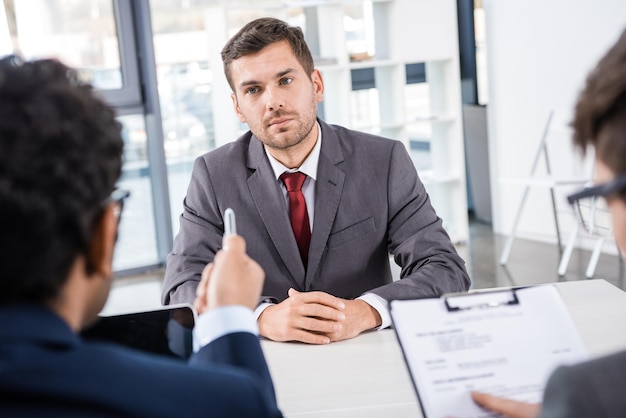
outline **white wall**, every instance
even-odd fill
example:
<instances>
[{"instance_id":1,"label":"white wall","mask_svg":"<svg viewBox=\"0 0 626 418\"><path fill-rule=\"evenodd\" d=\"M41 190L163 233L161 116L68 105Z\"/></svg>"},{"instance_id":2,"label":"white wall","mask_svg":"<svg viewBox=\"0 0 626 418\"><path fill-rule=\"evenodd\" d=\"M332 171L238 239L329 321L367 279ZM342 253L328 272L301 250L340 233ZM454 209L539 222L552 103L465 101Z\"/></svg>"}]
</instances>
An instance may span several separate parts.
<instances>
[{"instance_id":1,"label":"white wall","mask_svg":"<svg viewBox=\"0 0 626 418\"><path fill-rule=\"evenodd\" d=\"M589 71L626 26L626 0L484 0L486 18L489 90L488 120L492 198L493 202L494 230L498 233L509 234L523 190L522 186L502 182L502 178L528 176L549 110L554 109L566 114L566 121L571 116L577 95ZM548 190L532 188L518 230L518 236L547 241L556 241ZM555 150L550 150L552 160L559 165L575 164L575 154L567 139Z\"/></svg>"}]
</instances>

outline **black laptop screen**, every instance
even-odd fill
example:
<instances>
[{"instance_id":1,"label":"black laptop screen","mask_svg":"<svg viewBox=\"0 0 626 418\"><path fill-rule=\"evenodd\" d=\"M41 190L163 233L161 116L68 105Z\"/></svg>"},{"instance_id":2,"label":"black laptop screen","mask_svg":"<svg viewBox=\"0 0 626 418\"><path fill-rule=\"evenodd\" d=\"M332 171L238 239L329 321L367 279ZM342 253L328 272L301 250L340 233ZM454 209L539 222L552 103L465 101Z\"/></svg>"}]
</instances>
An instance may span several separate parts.
<instances>
[{"instance_id":1,"label":"black laptop screen","mask_svg":"<svg viewBox=\"0 0 626 418\"><path fill-rule=\"evenodd\" d=\"M114 342L126 346L145 351L168 356L186 359L192 354L193 348L192 332L195 322L192 307L186 306L166 307L161 309L110 316L102 316L91 326L82 331L81 335L87 340L96 340Z\"/></svg>"}]
</instances>

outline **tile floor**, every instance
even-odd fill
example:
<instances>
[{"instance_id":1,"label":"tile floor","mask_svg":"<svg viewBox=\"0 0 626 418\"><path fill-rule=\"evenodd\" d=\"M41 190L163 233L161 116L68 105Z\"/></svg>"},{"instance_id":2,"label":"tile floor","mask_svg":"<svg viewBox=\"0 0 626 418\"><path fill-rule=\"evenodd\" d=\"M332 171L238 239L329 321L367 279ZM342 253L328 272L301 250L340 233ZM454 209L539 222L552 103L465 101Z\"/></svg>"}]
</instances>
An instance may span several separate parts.
<instances>
[{"instance_id":1,"label":"tile floor","mask_svg":"<svg viewBox=\"0 0 626 418\"><path fill-rule=\"evenodd\" d=\"M461 255L466 261L470 275L473 281L473 288L483 288L544 283L563 281L586 280L585 274L591 254L589 250L574 250L564 276L560 277L557 272L561 257L561 253L557 245L521 239L515 240L506 266L500 266L499 261L507 236L493 234L491 226L483 223L470 222L470 242L466 245L457 247ZM624 290L624 273L623 264L617 255L602 254L597 265L593 278L604 279Z\"/></svg>"},{"instance_id":2,"label":"tile floor","mask_svg":"<svg viewBox=\"0 0 626 418\"><path fill-rule=\"evenodd\" d=\"M468 243L457 246L459 253L466 261L468 270L473 281L472 288L476 289L544 283L562 281L585 280L585 272L590 255L590 251L574 250L566 274L562 277L558 277L557 270L560 259L560 252L556 245L516 238L506 266L501 266L499 262L500 254L507 238L493 233L490 225L479 222L470 222L470 239ZM156 271L137 276L117 279L108 302L102 314L109 314L156 308L160 306L160 299L163 271ZM625 290L623 265L617 256L604 254L600 258L594 277L604 279Z\"/></svg>"}]
</instances>

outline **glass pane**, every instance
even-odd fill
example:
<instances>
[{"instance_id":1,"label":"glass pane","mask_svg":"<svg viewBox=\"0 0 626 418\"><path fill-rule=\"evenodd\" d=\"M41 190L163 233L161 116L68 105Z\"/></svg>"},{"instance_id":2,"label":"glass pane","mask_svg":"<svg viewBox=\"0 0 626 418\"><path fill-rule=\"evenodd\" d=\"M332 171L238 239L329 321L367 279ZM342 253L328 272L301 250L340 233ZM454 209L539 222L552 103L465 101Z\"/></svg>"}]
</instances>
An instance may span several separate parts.
<instances>
[{"instance_id":1,"label":"glass pane","mask_svg":"<svg viewBox=\"0 0 626 418\"><path fill-rule=\"evenodd\" d=\"M189 182L194 159L215 147L212 105L212 82L214 68L209 65L209 40L212 36L210 28L205 28L205 15L207 11L207 2L182 2L178 0L158 0L151 2L153 37L164 140L164 146L167 168L173 232L177 234L182 204ZM217 63L214 70L221 71L221 63Z\"/></svg>"},{"instance_id":2,"label":"glass pane","mask_svg":"<svg viewBox=\"0 0 626 418\"><path fill-rule=\"evenodd\" d=\"M122 270L135 268L147 265L153 265L158 262L155 226L151 188L151 181L147 158L147 140L144 115L128 115L117 118L123 125L123 135L125 144L123 172L117 187L128 190L132 193L125 203L120 226L120 231L114 259L114 270Z\"/></svg>"},{"instance_id":3,"label":"glass pane","mask_svg":"<svg viewBox=\"0 0 626 418\"><path fill-rule=\"evenodd\" d=\"M6 11L6 16L0 13L0 18L6 17L6 27L4 19L0 20L0 39L7 27L12 47L7 52L20 53L25 59L56 58L80 71L84 79L100 89L121 89L122 81L116 25L112 0L69 1L65 0L33 0L27 1L3 0L2 11ZM151 185L148 168L145 123L142 115L130 115L118 118L124 126L123 134L125 145L123 172L118 187L130 190L131 194L125 205L120 226L120 234L114 260L115 271L153 265L158 262Z\"/></svg>"},{"instance_id":4,"label":"glass pane","mask_svg":"<svg viewBox=\"0 0 626 418\"><path fill-rule=\"evenodd\" d=\"M26 1L4 0L7 22L13 47L12 52L20 54L27 59L54 57L59 59L67 65L79 69L84 80L88 81L98 88L105 90L122 88L122 76L120 66L120 58L112 0L69 1L65 0L32 0Z\"/></svg>"}]
</instances>

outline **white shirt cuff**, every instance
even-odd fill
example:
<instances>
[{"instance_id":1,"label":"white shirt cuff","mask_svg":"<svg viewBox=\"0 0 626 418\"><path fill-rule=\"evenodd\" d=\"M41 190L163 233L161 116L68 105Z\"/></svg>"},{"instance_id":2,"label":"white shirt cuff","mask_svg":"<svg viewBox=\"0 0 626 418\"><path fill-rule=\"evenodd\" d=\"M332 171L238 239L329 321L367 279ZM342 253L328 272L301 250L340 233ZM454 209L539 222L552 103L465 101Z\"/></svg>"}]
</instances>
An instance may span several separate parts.
<instances>
[{"instance_id":1,"label":"white shirt cuff","mask_svg":"<svg viewBox=\"0 0 626 418\"><path fill-rule=\"evenodd\" d=\"M273 303L265 302L263 302L258 305L254 312L255 318L258 322L258 319L262 312L268 307L274 305Z\"/></svg>"},{"instance_id":2,"label":"white shirt cuff","mask_svg":"<svg viewBox=\"0 0 626 418\"><path fill-rule=\"evenodd\" d=\"M367 303L378 312L381 318L381 325L377 328L378 330L387 328L391 326L391 319L390 314L388 309L388 305L387 301L383 298L375 294L371 293L366 293L357 298Z\"/></svg>"},{"instance_id":3,"label":"white shirt cuff","mask_svg":"<svg viewBox=\"0 0 626 418\"><path fill-rule=\"evenodd\" d=\"M194 352L196 352L205 345L227 334L238 332L248 332L258 336L258 329L253 311L246 307L239 305L230 305L210 310L200 315L194 329Z\"/></svg>"}]
</instances>

